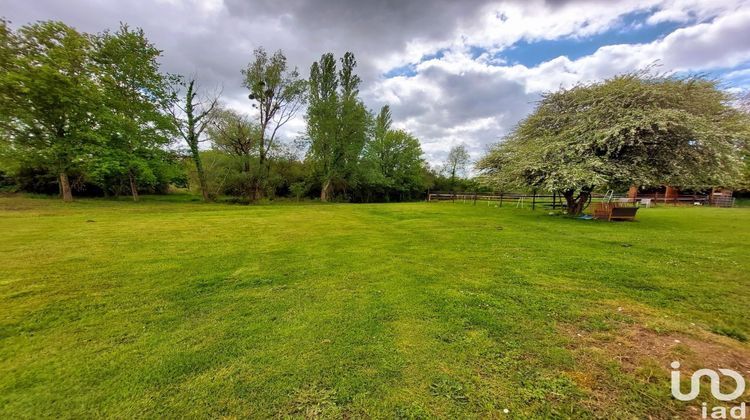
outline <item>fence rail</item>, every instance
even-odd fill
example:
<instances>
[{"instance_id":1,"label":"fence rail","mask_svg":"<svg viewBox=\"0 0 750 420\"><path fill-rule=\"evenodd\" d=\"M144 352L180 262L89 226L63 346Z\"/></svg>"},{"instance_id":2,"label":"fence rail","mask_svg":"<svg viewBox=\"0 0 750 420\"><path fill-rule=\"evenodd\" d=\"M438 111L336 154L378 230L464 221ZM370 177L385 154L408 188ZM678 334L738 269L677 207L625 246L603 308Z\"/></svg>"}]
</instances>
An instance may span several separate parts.
<instances>
[{"instance_id":1,"label":"fence rail","mask_svg":"<svg viewBox=\"0 0 750 420\"><path fill-rule=\"evenodd\" d=\"M439 191L427 193L427 201L451 201L470 202L475 205L479 202L485 202L489 205L495 201L499 207L505 204L515 205L517 207L531 206L532 210L539 206L553 209L565 207L563 197L559 194L554 193L551 195L547 194L509 193L496 193L450 192ZM651 204L676 205L708 205L724 207L731 207L734 200L719 200L715 197L697 194L689 195L666 196L662 194L640 194L634 198L623 195L603 194L596 193L591 195L592 201L614 201L622 203L631 203L635 205L647 202Z\"/></svg>"},{"instance_id":2,"label":"fence rail","mask_svg":"<svg viewBox=\"0 0 750 420\"><path fill-rule=\"evenodd\" d=\"M518 207L522 207L531 206L532 210L539 206L555 209L563 207L561 196L556 194L549 195L514 193L484 194L460 192L462 193L440 192L433 192L428 194L428 201L453 201L470 202L476 205L477 202L487 202L487 205L495 201L500 207L504 204L512 204Z\"/></svg>"}]
</instances>

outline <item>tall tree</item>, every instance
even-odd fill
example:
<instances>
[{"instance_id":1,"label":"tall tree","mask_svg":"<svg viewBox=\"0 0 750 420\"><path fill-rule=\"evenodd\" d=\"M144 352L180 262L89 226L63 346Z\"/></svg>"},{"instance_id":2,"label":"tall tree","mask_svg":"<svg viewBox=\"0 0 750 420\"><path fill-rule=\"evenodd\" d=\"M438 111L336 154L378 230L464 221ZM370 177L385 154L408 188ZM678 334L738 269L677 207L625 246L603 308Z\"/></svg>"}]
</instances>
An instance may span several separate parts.
<instances>
[{"instance_id":1,"label":"tall tree","mask_svg":"<svg viewBox=\"0 0 750 420\"><path fill-rule=\"evenodd\" d=\"M250 90L249 98L258 112L259 137L257 142L259 166L260 171L255 188L255 199L262 198L270 169L269 154L274 145L279 129L291 120L305 103L306 81L299 79L299 74L296 68L289 68L286 57L280 50L269 56L265 49L259 48L253 52L253 61L242 71L245 87Z\"/></svg>"},{"instance_id":2,"label":"tall tree","mask_svg":"<svg viewBox=\"0 0 750 420\"><path fill-rule=\"evenodd\" d=\"M108 111L101 122L101 130L108 140L91 164L93 174L106 175L115 172L127 177L133 199L138 200L138 181L150 183L155 182L154 160L162 156L161 148L169 142L174 126L166 111L169 100L169 82L167 77L160 72L158 60L162 52L148 41L142 29L133 30L123 23L116 33L106 31L95 38L94 59L98 68L98 80L103 92L103 102Z\"/></svg>"},{"instance_id":3,"label":"tall tree","mask_svg":"<svg viewBox=\"0 0 750 420\"><path fill-rule=\"evenodd\" d=\"M750 191L750 140L744 144L746 145L742 154L743 167L740 180L737 184L738 189L745 191ZM740 98L739 107L744 113L747 119L750 120L750 91L746 91L744 95ZM750 132L750 124L748 124L747 130ZM750 137L749 133L748 137Z\"/></svg>"},{"instance_id":4,"label":"tall tree","mask_svg":"<svg viewBox=\"0 0 750 420\"><path fill-rule=\"evenodd\" d=\"M392 121L392 117L389 105L384 105L380 111L375 119L375 123L373 133L373 139L375 143L384 141L387 132L391 129Z\"/></svg>"},{"instance_id":5,"label":"tall tree","mask_svg":"<svg viewBox=\"0 0 750 420\"><path fill-rule=\"evenodd\" d=\"M9 135L4 133L9 132L11 119L12 110L14 103L12 102L14 87L14 83L12 80L17 69L17 63L15 59L18 49L18 39L9 27L8 21L0 18L0 142L5 138ZM5 145L1 142L0 146Z\"/></svg>"},{"instance_id":6,"label":"tall tree","mask_svg":"<svg viewBox=\"0 0 750 420\"><path fill-rule=\"evenodd\" d=\"M449 176L451 188L455 186L456 178L465 175L466 172L470 163L470 156L464 144L460 144L451 148L447 156L443 169L445 173Z\"/></svg>"},{"instance_id":7,"label":"tall tree","mask_svg":"<svg viewBox=\"0 0 750 420\"><path fill-rule=\"evenodd\" d=\"M748 142L748 126L746 117L737 109L729 105L729 96L712 81L694 77L685 78L654 76L641 72L618 76L602 82L578 86L545 95L534 112L480 161L479 167L490 182L502 185L523 185L561 193L566 200L568 214L581 214L595 187L609 187L676 185L688 187L733 186L737 181L741 166L741 152Z\"/></svg>"},{"instance_id":8,"label":"tall tree","mask_svg":"<svg viewBox=\"0 0 750 420\"><path fill-rule=\"evenodd\" d=\"M336 62L332 54L328 53L322 56L319 62L315 62L311 67L309 83L309 103L307 117L307 134L310 140L308 155L313 162L321 182L321 201L328 201L339 188L343 190L357 183L357 166L370 129L371 117L358 95L361 80L354 72L356 61L352 53L348 52L341 59L342 70L336 72Z\"/></svg>"},{"instance_id":9,"label":"tall tree","mask_svg":"<svg viewBox=\"0 0 750 420\"><path fill-rule=\"evenodd\" d=\"M240 158L244 161L245 171L249 171L250 162L250 158L258 153L258 149L256 144L259 139L259 127L247 117L233 110L225 108L219 108L214 111L211 125L207 128L208 137L212 142L215 148Z\"/></svg>"},{"instance_id":10,"label":"tall tree","mask_svg":"<svg viewBox=\"0 0 750 420\"><path fill-rule=\"evenodd\" d=\"M102 112L100 92L93 76L95 67L91 57L92 45L91 38L60 22L40 22L22 27L15 33L11 32L3 21L2 37L3 45L0 59L5 70L0 77L0 108L4 115L2 122L8 147L19 159L32 162L57 174L59 181L60 195L66 202L73 199L69 175L82 165L101 141L97 129L99 125L98 118Z\"/></svg>"},{"instance_id":11,"label":"tall tree","mask_svg":"<svg viewBox=\"0 0 750 420\"><path fill-rule=\"evenodd\" d=\"M212 142L214 148L230 155L239 162L242 181L242 195L252 197L258 174L257 168L252 165L257 159L258 150L257 143L260 137L260 130L257 124L251 121L248 117L230 109L220 108L214 111L211 124L207 130L208 137Z\"/></svg>"},{"instance_id":12,"label":"tall tree","mask_svg":"<svg viewBox=\"0 0 750 420\"><path fill-rule=\"evenodd\" d=\"M331 181L334 177L338 158L338 129L339 125L338 110L339 105L338 84L339 83L336 71L336 62L332 53L325 53L318 62L314 62L311 67L308 85L309 91L308 99L309 103L306 116L307 124L307 135L310 140L308 155L314 163L315 168L321 178L322 184L320 197L322 201L328 201Z\"/></svg>"},{"instance_id":13,"label":"tall tree","mask_svg":"<svg viewBox=\"0 0 750 420\"><path fill-rule=\"evenodd\" d=\"M198 175L203 200L207 202L212 200L208 187L206 175L200 153L200 143L204 141L203 133L210 124L214 109L218 106L218 101L220 94L208 95L199 97L196 79L191 77L187 82L179 81L178 86L185 88L184 100L174 101L170 109L171 115L181 137L187 144Z\"/></svg>"},{"instance_id":14,"label":"tall tree","mask_svg":"<svg viewBox=\"0 0 750 420\"><path fill-rule=\"evenodd\" d=\"M386 200L390 201L394 193L398 199L403 199L405 194L421 190L424 185L423 172L425 163L422 157L422 151L419 141L411 134L403 130L394 130L390 129L392 122L390 108L386 104L381 110L375 119L375 123L372 137L367 143L363 154L364 165L368 172L368 187L381 190Z\"/></svg>"}]
</instances>

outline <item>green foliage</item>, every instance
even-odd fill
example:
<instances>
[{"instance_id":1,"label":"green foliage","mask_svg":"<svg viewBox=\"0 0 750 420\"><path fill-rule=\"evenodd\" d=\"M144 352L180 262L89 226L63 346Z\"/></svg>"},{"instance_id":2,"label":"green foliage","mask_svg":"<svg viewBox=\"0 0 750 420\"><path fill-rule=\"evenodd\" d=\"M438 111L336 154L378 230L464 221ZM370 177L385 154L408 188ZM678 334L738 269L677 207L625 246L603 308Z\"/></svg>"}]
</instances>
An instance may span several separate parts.
<instances>
[{"instance_id":1,"label":"green foliage","mask_svg":"<svg viewBox=\"0 0 750 420\"><path fill-rule=\"evenodd\" d=\"M129 179L135 198L139 187L154 188L159 182L159 173L170 157L163 149L173 132L171 121L164 115L164 108L169 98L167 78L159 72L158 60L161 52L151 44L140 29L133 30L123 24L116 33L106 31L98 35L82 34L60 22L41 22L25 26L13 33L3 21L0 31L1 50L0 63L4 70L0 79L0 109L3 135L0 150L4 160L13 160L18 174L21 168L36 168L58 176L63 197L70 200L70 174L82 175L74 184L93 183L105 191L110 190L123 178Z\"/></svg>"},{"instance_id":2,"label":"green foliage","mask_svg":"<svg viewBox=\"0 0 750 420\"><path fill-rule=\"evenodd\" d=\"M263 190L268 188L270 166L269 154L274 147L278 130L293 118L305 102L306 81L299 79L299 74L296 68L289 68L284 53L279 50L270 56L262 47L255 50L253 54L253 59L242 72L244 79L244 84L250 91L249 97L258 113L258 130L256 143L258 158L258 172L255 184L255 199L261 198Z\"/></svg>"},{"instance_id":3,"label":"green foliage","mask_svg":"<svg viewBox=\"0 0 750 420\"><path fill-rule=\"evenodd\" d=\"M476 178L466 178L458 177L453 179L444 172L444 167L436 168L430 168L424 167L422 174L423 181L427 189L432 191L449 192L484 192L489 193L494 191L491 187L481 182Z\"/></svg>"},{"instance_id":4,"label":"green foliage","mask_svg":"<svg viewBox=\"0 0 750 420\"><path fill-rule=\"evenodd\" d=\"M0 17L0 160L5 154L7 157L7 150L4 154L2 148L7 142L2 138L9 135L11 118L10 119L11 111L14 106L13 100L14 92L13 82L10 77L16 66L15 58L18 50L18 39L12 31L7 21Z\"/></svg>"},{"instance_id":5,"label":"green foliage","mask_svg":"<svg viewBox=\"0 0 750 420\"><path fill-rule=\"evenodd\" d=\"M120 29L92 35L80 33L60 22L41 22L13 31L5 20L0 20L0 147L0 171L19 189L52 194L56 187L68 202L75 195L119 195L129 190L136 200L140 191L164 191L170 179L196 187L208 202L217 194L239 195L251 200L281 195L320 194L322 199L359 200L404 200L420 195L428 178L418 141L406 131L390 130L390 111L385 108L376 125L359 96L360 77L355 74L356 61L350 52L340 58L340 70L332 54L326 54L312 66L310 80L301 80L280 50L270 55L262 48L255 49L252 60L241 73L256 111L257 121L232 110L218 109L218 96L203 91L196 80L162 73L158 61L162 52L148 40L144 32L121 23ZM304 161L277 139L278 132L306 102L309 82L311 103L307 114L309 146ZM192 163L185 165L167 148L177 133L185 143ZM212 153L206 153L203 143L211 140ZM181 176L174 172L179 166L187 170Z\"/></svg>"},{"instance_id":6,"label":"green foliage","mask_svg":"<svg viewBox=\"0 0 750 420\"><path fill-rule=\"evenodd\" d=\"M271 160L269 180L269 188L268 195L279 196L291 196L297 198L297 194L292 189L295 184L303 184L304 188L302 192L303 195L309 192L309 186L311 179L312 170L309 163L300 159L299 152L294 146L282 143L278 143L271 151Z\"/></svg>"},{"instance_id":7,"label":"green foliage","mask_svg":"<svg viewBox=\"0 0 750 420\"><path fill-rule=\"evenodd\" d=\"M228 108L219 108L214 110L211 123L208 127L207 132L208 137L211 141L214 148L247 160L251 159L258 156L257 144L260 137L260 127L246 116Z\"/></svg>"},{"instance_id":8,"label":"green foliage","mask_svg":"<svg viewBox=\"0 0 750 420\"><path fill-rule=\"evenodd\" d=\"M406 131L390 129L391 121L390 110L388 106L384 106L376 118L372 138L367 142L363 152L361 167L364 172L365 188L368 194L379 194L389 201L393 199L404 199L414 193L421 193L425 186L423 175L423 170L425 163L422 158L422 151L418 140Z\"/></svg>"},{"instance_id":9,"label":"green foliage","mask_svg":"<svg viewBox=\"0 0 750 420\"><path fill-rule=\"evenodd\" d=\"M46 168L51 172L63 174L80 168L104 141L102 134L96 129L102 119L101 92L96 83L96 66L92 58L94 47L91 36L82 34L60 22L40 22L25 26L13 34L3 21L2 28L2 60L3 70L0 82L3 135L1 141L11 143L4 151L12 153L17 160Z\"/></svg>"},{"instance_id":10,"label":"green foliage","mask_svg":"<svg viewBox=\"0 0 750 420\"><path fill-rule=\"evenodd\" d=\"M740 168L740 153L748 138L747 118L728 104L730 98L711 81L699 78L684 78L653 76L641 72L619 76L603 82L577 86L545 95L532 115L523 120L505 140L495 146L478 164L487 182L503 190L523 185L564 193L572 213L580 212L582 203L596 187L612 187L673 185L686 187L731 186L737 182Z\"/></svg>"},{"instance_id":11,"label":"green foliage","mask_svg":"<svg viewBox=\"0 0 750 420\"><path fill-rule=\"evenodd\" d=\"M93 57L95 62L104 105L110 111L101 114L102 134L107 140L95 154L95 158L87 163L89 175L106 188L108 179L119 176L134 180L138 184L152 186L158 181L155 172L164 160L163 147L169 143L174 131L173 122L164 111L170 99L169 80L160 72L158 62L161 52L147 40L142 29L132 30L124 23L116 33L106 31L95 38L95 50ZM138 191L132 191L135 198Z\"/></svg>"},{"instance_id":12,"label":"green foliage","mask_svg":"<svg viewBox=\"0 0 750 420\"><path fill-rule=\"evenodd\" d=\"M342 68L337 73L335 57L330 53L325 54L311 66L309 82L309 103L307 113L307 132L310 142L308 157L312 162L321 186L321 200L326 201L338 191L345 191L357 186L360 176L357 166L370 129L371 117L358 95L360 80L354 73L356 62L352 53L348 52L341 59Z\"/></svg>"},{"instance_id":13,"label":"green foliage","mask_svg":"<svg viewBox=\"0 0 750 420\"><path fill-rule=\"evenodd\" d=\"M740 178L735 188L744 192L750 192L750 141L745 143L745 147L742 153L742 166ZM746 117L750 119L750 91L748 91L741 98L739 102L740 106L739 108L743 111ZM750 128L748 128L749 132Z\"/></svg>"},{"instance_id":14,"label":"green foliage","mask_svg":"<svg viewBox=\"0 0 750 420\"><path fill-rule=\"evenodd\" d=\"M257 159L248 160L214 146L212 149L200 151L200 160L203 165L207 192L214 197L225 195L239 197L238 201L246 203L254 201L254 194L260 170ZM277 145L270 153L270 168L264 184L263 196L270 199L280 196L298 197L292 190L292 185L298 183L306 186L308 175L310 171L306 164L295 157L281 145ZM199 175L193 158L183 162L184 168L188 175L188 184L193 192L200 193ZM308 192L305 186L299 197Z\"/></svg>"},{"instance_id":15,"label":"green foliage","mask_svg":"<svg viewBox=\"0 0 750 420\"><path fill-rule=\"evenodd\" d=\"M456 182L456 179L465 177L470 161L470 156L466 147L464 144L460 144L451 148L443 166L443 173L450 178L452 184Z\"/></svg>"},{"instance_id":16,"label":"green foliage","mask_svg":"<svg viewBox=\"0 0 750 420\"><path fill-rule=\"evenodd\" d=\"M296 182L292 184L291 184L289 188L292 195L298 202L303 195L304 195L307 190L307 185L303 182Z\"/></svg>"},{"instance_id":17,"label":"green foliage","mask_svg":"<svg viewBox=\"0 0 750 420\"><path fill-rule=\"evenodd\" d=\"M241 161L231 155L218 150L204 150L199 152L199 160L203 166L204 185L207 194L212 197L216 197L222 194L227 194L243 196L248 187L252 179L244 175L241 169ZM189 190L193 193L198 194L202 194L203 188L200 178L201 176L195 164L196 159L190 158L186 158L183 162L187 176L187 182Z\"/></svg>"},{"instance_id":18,"label":"green foliage","mask_svg":"<svg viewBox=\"0 0 750 420\"><path fill-rule=\"evenodd\" d=\"M230 176L234 179L228 183L233 186L232 190L237 191L238 195L248 198L252 198L255 186L259 184L261 175L258 159L259 155L258 145L261 135L260 127L247 117L233 110L220 108L213 111L212 120L207 130L208 138L212 141L213 148L230 156L235 161L234 168L230 170Z\"/></svg>"},{"instance_id":19,"label":"green foliage","mask_svg":"<svg viewBox=\"0 0 750 420\"><path fill-rule=\"evenodd\" d=\"M264 124L269 124L273 118L277 116L284 121L294 116L294 112L304 103L304 96L306 89L306 81L299 79L299 73L296 68L289 68L286 58L282 51L276 51L271 57L262 47L253 51L253 60L242 72L244 79L243 83L250 92L249 98L256 102L255 106L259 113L259 124L264 128L278 129L278 127L263 127ZM275 133L264 133L264 137L272 138Z\"/></svg>"},{"instance_id":20,"label":"green foliage","mask_svg":"<svg viewBox=\"0 0 750 420\"><path fill-rule=\"evenodd\" d=\"M186 143L195 168L198 180L198 185L204 201L211 201L213 197L210 193L203 164L201 160L200 143L205 140L202 136L211 123L214 112L218 105L218 95L211 97L199 95L198 83L195 78L186 80L178 76L173 82L173 99L170 104L169 110L174 124L181 137ZM180 90L184 90L183 99L177 100Z\"/></svg>"}]
</instances>

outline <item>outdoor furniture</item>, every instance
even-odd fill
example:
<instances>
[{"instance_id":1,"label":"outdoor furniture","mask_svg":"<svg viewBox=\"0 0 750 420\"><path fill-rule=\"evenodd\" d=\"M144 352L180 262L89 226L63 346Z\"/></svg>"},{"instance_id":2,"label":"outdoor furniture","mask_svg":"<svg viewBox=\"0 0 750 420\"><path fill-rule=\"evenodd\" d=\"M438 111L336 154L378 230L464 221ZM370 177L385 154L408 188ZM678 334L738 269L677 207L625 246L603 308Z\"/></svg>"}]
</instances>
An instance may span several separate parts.
<instances>
[{"instance_id":1,"label":"outdoor furniture","mask_svg":"<svg viewBox=\"0 0 750 420\"><path fill-rule=\"evenodd\" d=\"M610 203L604 202L594 203L592 211L594 219L609 219L610 208L612 207Z\"/></svg>"},{"instance_id":2,"label":"outdoor furniture","mask_svg":"<svg viewBox=\"0 0 750 420\"><path fill-rule=\"evenodd\" d=\"M609 221L616 220L634 220L638 209L638 207L632 206L620 207L615 203L600 202L595 204L593 208L593 217L596 219L605 219Z\"/></svg>"},{"instance_id":3,"label":"outdoor furniture","mask_svg":"<svg viewBox=\"0 0 750 420\"><path fill-rule=\"evenodd\" d=\"M640 200L640 205L649 208L647 207L651 207L652 201L652 199L650 198L643 198L641 199Z\"/></svg>"},{"instance_id":4,"label":"outdoor furniture","mask_svg":"<svg viewBox=\"0 0 750 420\"><path fill-rule=\"evenodd\" d=\"M615 220L634 220L638 209L638 207L611 207L608 220L610 221Z\"/></svg>"}]
</instances>

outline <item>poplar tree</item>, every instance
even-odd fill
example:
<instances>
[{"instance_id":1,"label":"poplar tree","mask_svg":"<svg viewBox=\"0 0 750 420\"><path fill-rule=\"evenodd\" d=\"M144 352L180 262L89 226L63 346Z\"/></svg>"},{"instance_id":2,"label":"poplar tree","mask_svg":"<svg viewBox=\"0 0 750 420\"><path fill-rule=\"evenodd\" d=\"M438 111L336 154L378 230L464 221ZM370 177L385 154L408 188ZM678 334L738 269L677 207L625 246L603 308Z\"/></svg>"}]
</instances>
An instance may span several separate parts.
<instances>
[{"instance_id":1,"label":"poplar tree","mask_svg":"<svg viewBox=\"0 0 750 420\"><path fill-rule=\"evenodd\" d=\"M310 141L308 157L312 162L321 185L320 201L329 201L337 191L345 192L359 181L357 168L371 125L371 117L358 95L361 80L354 72L357 63L352 52L347 52L341 59L341 69L337 71L336 62L332 53L325 54L311 66L309 82L309 102L307 114L307 134Z\"/></svg>"}]
</instances>

